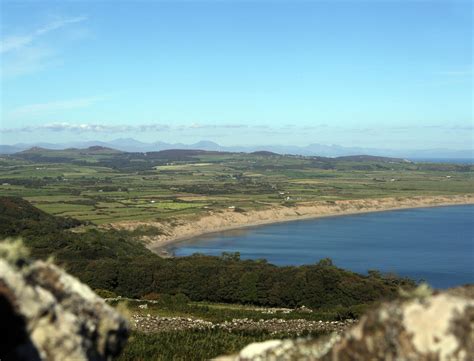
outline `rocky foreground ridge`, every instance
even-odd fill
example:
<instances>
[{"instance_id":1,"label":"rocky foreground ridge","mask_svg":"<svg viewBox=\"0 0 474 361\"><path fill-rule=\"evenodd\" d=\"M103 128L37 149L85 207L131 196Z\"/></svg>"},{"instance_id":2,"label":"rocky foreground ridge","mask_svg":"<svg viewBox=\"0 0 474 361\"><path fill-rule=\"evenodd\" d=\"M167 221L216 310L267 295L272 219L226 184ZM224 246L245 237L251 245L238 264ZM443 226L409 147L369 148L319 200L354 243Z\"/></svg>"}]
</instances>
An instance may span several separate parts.
<instances>
[{"instance_id":1,"label":"rocky foreground ridge","mask_svg":"<svg viewBox=\"0 0 474 361\"><path fill-rule=\"evenodd\" d=\"M327 361L474 361L474 285L459 288L444 292L434 293L427 287L421 287L408 294L402 294L399 300L385 303L376 309L370 311L357 322L349 320L337 323L299 320L258 320L238 319L217 324L205 321L180 317L164 318L153 316L132 316L132 324L137 330L149 332L178 329L204 329L217 327L231 331L237 329L262 329L276 333L290 329L334 331L331 336L319 338L299 338L295 340L273 340L249 345L236 355L219 357L219 361L302 360ZM120 353L127 339L129 331L128 322L86 286L50 262L29 261L26 250L17 242L0 242L0 360L45 360L49 361L78 360L111 360Z\"/></svg>"},{"instance_id":2,"label":"rocky foreground ridge","mask_svg":"<svg viewBox=\"0 0 474 361\"><path fill-rule=\"evenodd\" d=\"M226 356L215 359L221 361L255 361L266 360L270 361L303 360L326 361L370 361L374 360L405 361L474 361L474 287L471 286L433 295L428 288L421 288L399 300L385 304L363 316L358 323L343 334L334 333L330 336L316 339L272 340L248 345L238 355Z\"/></svg>"},{"instance_id":3,"label":"rocky foreground ridge","mask_svg":"<svg viewBox=\"0 0 474 361\"><path fill-rule=\"evenodd\" d=\"M96 295L90 288L51 263L42 261L28 262L26 251L19 242L15 243L0 243L0 360L44 360L53 361L76 360L108 360L120 353L128 337L128 322L123 318L101 298Z\"/></svg>"}]
</instances>

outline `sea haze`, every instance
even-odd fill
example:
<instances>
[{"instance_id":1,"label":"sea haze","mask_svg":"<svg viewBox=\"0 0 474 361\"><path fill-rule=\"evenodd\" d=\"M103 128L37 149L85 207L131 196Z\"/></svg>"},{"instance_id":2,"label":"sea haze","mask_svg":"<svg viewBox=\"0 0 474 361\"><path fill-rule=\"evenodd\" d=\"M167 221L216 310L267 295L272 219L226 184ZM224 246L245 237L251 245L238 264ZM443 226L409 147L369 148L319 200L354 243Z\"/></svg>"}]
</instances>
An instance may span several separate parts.
<instances>
[{"instance_id":1,"label":"sea haze","mask_svg":"<svg viewBox=\"0 0 474 361\"><path fill-rule=\"evenodd\" d=\"M417 280L425 280L434 287L445 288L474 282L474 206L467 205L391 211L315 219L282 223L216 233L179 243L170 249L177 257L200 253L211 255L219 255L223 252L240 252L242 258L249 259L265 258L271 263L279 265L292 265L313 264L323 258L330 257L337 266L361 273L374 269L384 272L391 272Z\"/></svg>"}]
</instances>

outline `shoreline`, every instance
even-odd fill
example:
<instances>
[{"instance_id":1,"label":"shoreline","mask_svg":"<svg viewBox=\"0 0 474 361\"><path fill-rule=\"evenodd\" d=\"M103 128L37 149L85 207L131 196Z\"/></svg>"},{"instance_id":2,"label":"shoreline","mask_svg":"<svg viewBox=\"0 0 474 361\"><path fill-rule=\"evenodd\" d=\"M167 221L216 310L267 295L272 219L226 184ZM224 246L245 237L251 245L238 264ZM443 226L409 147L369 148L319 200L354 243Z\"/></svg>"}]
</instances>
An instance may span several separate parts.
<instances>
[{"instance_id":1,"label":"shoreline","mask_svg":"<svg viewBox=\"0 0 474 361\"><path fill-rule=\"evenodd\" d=\"M301 204L290 207L280 206L262 210L252 210L242 213L231 210L225 210L221 212L211 212L197 219L191 220L183 219L177 220L173 223L137 221L131 222L122 222L109 225L115 228L128 229L135 229L141 226L147 226L156 227L162 234L155 236L143 236L147 248L159 255L165 257L172 257L168 250L171 245L199 237L221 232L301 220L307 220L320 218L409 209L462 205L474 205L474 195L459 195L457 196L422 196L398 198L361 199L357 200L343 200L330 202L322 201Z\"/></svg>"}]
</instances>

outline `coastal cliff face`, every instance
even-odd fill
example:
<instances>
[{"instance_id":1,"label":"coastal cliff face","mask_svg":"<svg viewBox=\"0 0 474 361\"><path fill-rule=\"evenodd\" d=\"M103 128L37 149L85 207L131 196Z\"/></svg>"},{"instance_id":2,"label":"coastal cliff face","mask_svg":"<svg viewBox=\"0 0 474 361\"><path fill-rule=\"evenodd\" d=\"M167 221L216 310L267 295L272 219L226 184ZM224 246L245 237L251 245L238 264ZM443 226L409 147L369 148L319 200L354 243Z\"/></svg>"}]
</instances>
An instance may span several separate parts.
<instances>
[{"instance_id":1,"label":"coastal cliff face","mask_svg":"<svg viewBox=\"0 0 474 361\"><path fill-rule=\"evenodd\" d=\"M0 360L46 360L51 361L78 360L107 360L120 353L128 337L128 323L88 287L53 264L41 261L29 262L25 251L19 242L3 242L0 247Z\"/></svg>"},{"instance_id":2,"label":"coastal cliff face","mask_svg":"<svg viewBox=\"0 0 474 361\"><path fill-rule=\"evenodd\" d=\"M215 360L224 361L255 361L266 360L270 361L303 360L328 361L381 360L426 361L474 361L474 286L469 288L459 289L451 292L430 295L427 289L421 289L409 296L410 298L384 304L367 314L353 327L342 335L333 334L325 339L274 340L251 344L244 348L238 355L221 357Z\"/></svg>"},{"instance_id":3,"label":"coastal cliff face","mask_svg":"<svg viewBox=\"0 0 474 361\"><path fill-rule=\"evenodd\" d=\"M162 247L179 240L190 238L204 234L238 228L287 221L348 214L352 214L410 208L427 207L449 205L474 204L474 197L470 195L455 195L453 196L427 196L396 198L364 199L306 202L296 204L290 207L278 206L260 210L236 211L232 208L217 212L209 211L197 218L187 219L175 219L168 221L125 221L108 224L101 227L119 229L134 230L140 227L152 227L156 229L156 235L142 237L149 249L159 254L162 254Z\"/></svg>"}]
</instances>

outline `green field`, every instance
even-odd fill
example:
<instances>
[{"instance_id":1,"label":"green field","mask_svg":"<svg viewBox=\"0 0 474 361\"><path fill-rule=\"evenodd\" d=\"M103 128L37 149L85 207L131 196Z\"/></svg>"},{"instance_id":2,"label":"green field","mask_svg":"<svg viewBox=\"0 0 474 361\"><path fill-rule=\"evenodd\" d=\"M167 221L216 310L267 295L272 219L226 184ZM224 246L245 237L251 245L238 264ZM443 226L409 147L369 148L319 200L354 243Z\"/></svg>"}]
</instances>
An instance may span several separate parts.
<instances>
[{"instance_id":1,"label":"green field","mask_svg":"<svg viewBox=\"0 0 474 361\"><path fill-rule=\"evenodd\" d=\"M474 167L448 164L413 163L397 159L372 157L356 158L332 158L289 156L266 154L227 153L194 151L166 151L150 153L125 153L98 147L84 150L77 149L58 151L35 149L9 156L0 157L0 195L21 196L39 208L54 215L68 216L98 224L128 220L159 220L200 214L211 211L218 211L234 207L247 210L314 201L431 195L469 194L474 192Z\"/></svg>"}]
</instances>

